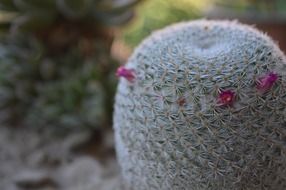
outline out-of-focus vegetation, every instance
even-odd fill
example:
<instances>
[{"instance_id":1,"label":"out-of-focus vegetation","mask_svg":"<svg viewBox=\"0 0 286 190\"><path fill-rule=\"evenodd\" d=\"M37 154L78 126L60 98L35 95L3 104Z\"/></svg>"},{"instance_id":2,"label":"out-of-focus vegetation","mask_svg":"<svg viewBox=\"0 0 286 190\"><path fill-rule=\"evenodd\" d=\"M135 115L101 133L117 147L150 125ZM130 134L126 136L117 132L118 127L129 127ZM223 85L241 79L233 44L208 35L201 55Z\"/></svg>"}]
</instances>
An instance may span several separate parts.
<instances>
[{"instance_id":1,"label":"out-of-focus vegetation","mask_svg":"<svg viewBox=\"0 0 286 190\"><path fill-rule=\"evenodd\" d=\"M258 11L262 13L268 13L272 12L278 13L282 13L286 14L285 12L286 8L286 1L284 0L216 0L217 5L227 7L232 9L236 11L242 12L249 11Z\"/></svg>"},{"instance_id":2,"label":"out-of-focus vegetation","mask_svg":"<svg viewBox=\"0 0 286 190\"><path fill-rule=\"evenodd\" d=\"M211 3L211 0L151 0L146 2L138 8L137 13L137 18L132 25L124 30L124 40L129 46L134 47L140 43L146 36L150 35L151 32L157 29L163 28L163 27L176 22L185 21L194 19L202 17L202 11L205 7Z\"/></svg>"},{"instance_id":3,"label":"out-of-focus vegetation","mask_svg":"<svg viewBox=\"0 0 286 190\"><path fill-rule=\"evenodd\" d=\"M118 64L111 56L110 51L114 36L114 28L131 20L134 14L133 7L142 0L45 0L21 0L17 1L7 0L0 0L0 9L1 13L0 22L1 35L0 42L0 124L16 125L43 126L53 126L57 128L75 128L80 127L95 128L111 125L112 119L113 98L116 80L114 74Z\"/></svg>"},{"instance_id":4,"label":"out-of-focus vegetation","mask_svg":"<svg viewBox=\"0 0 286 190\"><path fill-rule=\"evenodd\" d=\"M2 15L15 15L9 20L5 21L9 23L15 28L20 29L31 32L52 25L56 22L60 22L60 20L68 22L72 21L78 24L89 23L91 28L92 25L108 24L109 25L118 25L124 23L132 18L133 12L131 8L141 0L71 0L68 1L64 0L47 0L43 1L35 0L0 0L0 10L2 11Z\"/></svg>"}]
</instances>

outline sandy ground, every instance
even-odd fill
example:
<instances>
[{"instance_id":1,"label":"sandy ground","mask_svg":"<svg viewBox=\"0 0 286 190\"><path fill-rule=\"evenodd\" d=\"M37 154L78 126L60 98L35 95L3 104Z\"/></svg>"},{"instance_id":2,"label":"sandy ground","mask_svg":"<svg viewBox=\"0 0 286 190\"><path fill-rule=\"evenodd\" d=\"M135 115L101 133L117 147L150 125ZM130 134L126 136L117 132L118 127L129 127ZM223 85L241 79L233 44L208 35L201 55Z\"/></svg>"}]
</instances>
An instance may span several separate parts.
<instances>
[{"instance_id":1,"label":"sandy ground","mask_svg":"<svg viewBox=\"0 0 286 190\"><path fill-rule=\"evenodd\" d=\"M119 169L114 156L107 156L103 159L78 151L73 151L87 142L91 135L86 132L74 132L59 136L50 131L37 131L33 129L15 129L0 127L0 189L3 190L115 190L124 189L121 184L122 180L119 174ZM113 136L109 134L105 139L105 143L101 144L101 149L112 149L113 143ZM89 143L87 150L92 153L92 143ZM94 147L98 146L94 143Z\"/></svg>"}]
</instances>

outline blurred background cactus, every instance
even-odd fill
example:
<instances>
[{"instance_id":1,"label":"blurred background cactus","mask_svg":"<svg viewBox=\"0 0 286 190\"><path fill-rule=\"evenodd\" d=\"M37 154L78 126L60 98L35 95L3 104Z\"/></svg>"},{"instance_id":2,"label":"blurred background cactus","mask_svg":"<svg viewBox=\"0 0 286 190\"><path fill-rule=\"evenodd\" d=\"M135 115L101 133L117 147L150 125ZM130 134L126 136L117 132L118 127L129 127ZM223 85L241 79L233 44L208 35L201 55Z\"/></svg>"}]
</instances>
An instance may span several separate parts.
<instances>
[{"instance_id":1,"label":"blurred background cactus","mask_svg":"<svg viewBox=\"0 0 286 190\"><path fill-rule=\"evenodd\" d=\"M16 126L26 124L34 126L78 127L89 127L110 126L115 82L114 77L114 71L118 64L111 56L110 51L116 28L115 26L121 25L129 21L134 15L133 7L141 0L47 0L43 1L33 0L0 0L1 15L0 20L0 29L1 35L0 52L0 103L0 123Z\"/></svg>"}]
</instances>

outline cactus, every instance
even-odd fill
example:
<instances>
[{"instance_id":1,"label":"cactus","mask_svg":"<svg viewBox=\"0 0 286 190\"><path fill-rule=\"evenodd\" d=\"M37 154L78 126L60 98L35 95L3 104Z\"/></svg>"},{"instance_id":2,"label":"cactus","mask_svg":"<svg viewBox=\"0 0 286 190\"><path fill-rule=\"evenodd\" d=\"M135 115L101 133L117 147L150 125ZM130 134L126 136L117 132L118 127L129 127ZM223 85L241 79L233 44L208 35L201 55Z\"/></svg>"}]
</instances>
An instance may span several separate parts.
<instances>
[{"instance_id":1,"label":"cactus","mask_svg":"<svg viewBox=\"0 0 286 190\"><path fill-rule=\"evenodd\" d=\"M188 23L180 23L154 33L139 46L130 58L121 77L117 92L115 104L114 124L117 153L122 172L127 184L137 190L240 190L269 189L278 190L286 189L286 76L286 59L275 43L266 35L249 26L232 21L216 21L201 20ZM126 80L131 73L134 80Z\"/></svg>"}]
</instances>

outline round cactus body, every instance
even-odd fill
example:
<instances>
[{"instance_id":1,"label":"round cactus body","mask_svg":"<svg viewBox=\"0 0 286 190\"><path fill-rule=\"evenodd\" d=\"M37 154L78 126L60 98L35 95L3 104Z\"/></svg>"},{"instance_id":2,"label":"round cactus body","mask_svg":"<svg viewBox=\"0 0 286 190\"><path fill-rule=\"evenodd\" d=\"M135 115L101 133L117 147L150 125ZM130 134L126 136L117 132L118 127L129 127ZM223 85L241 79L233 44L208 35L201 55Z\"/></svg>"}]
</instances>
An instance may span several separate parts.
<instances>
[{"instance_id":1,"label":"round cactus body","mask_svg":"<svg viewBox=\"0 0 286 190\"><path fill-rule=\"evenodd\" d=\"M137 48L127 64L119 84L115 102L114 125L117 153L123 176L130 187L137 190L244 190L265 189L282 190L286 188L286 59L275 43L267 36L251 27L230 21L214 21L200 20L187 23L180 23L154 33ZM132 75L132 81L124 77Z\"/></svg>"}]
</instances>

